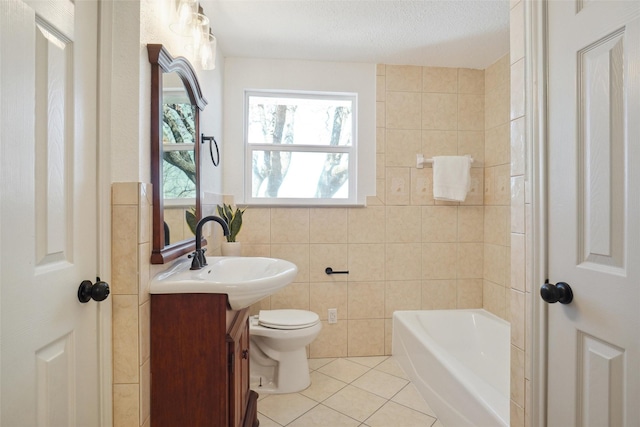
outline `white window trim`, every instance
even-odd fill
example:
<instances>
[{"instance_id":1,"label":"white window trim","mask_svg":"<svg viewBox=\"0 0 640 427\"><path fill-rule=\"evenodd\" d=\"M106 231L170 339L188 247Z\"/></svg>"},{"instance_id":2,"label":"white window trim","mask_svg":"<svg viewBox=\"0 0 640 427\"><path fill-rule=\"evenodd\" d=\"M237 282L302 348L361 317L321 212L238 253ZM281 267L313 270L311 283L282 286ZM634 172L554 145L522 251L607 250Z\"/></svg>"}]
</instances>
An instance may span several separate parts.
<instances>
[{"instance_id":1,"label":"white window trim","mask_svg":"<svg viewBox=\"0 0 640 427\"><path fill-rule=\"evenodd\" d=\"M166 207L186 207L195 206L195 197L189 198L163 198L163 205ZM163 145L163 151L195 151L195 143L167 143Z\"/></svg>"},{"instance_id":2,"label":"white window trim","mask_svg":"<svg viewBox=\"0 0 640 427\"><path fill-rule=\"evenodd\" d=\"M358 162L358 94L345 92L292 91L288 90L245 90L244 97L244 111L243 120L244 166L243 176L244 180L245 204L257 206L354 206L358 204L358 187L357 182L358 172L357 168ZM352 141L350 146L309 145L289 144L248 144L248 130L249 100L250 96L299 98L304 99L335 99L350 100L352 104ZM283 151L306 152L339 153L349 153L349 178L348 182L349 190L349 198L287 198L283 197L271 198L258 198L252 196L252 151ZM295 146L295 150L290 149Z\"/></svg>"},{"instance_id":3,"label":"white window trim","mask_svg":"<svg viewBox=\"0 0 640 427\"><path fill-rule=\"evenodd\" d=\"M234 197L235 202L241 205L246 205L244 185L244 166L245 154L243 141L244 91L248 89L267 90L271 89L353 93L358 93L358 163L357 178L358 200L354 206L366 206L368 202L378 204L384 195L381 190L379 195L377 190L385 187L381 177L376 175L376 125L381 126L384 121L384 110L376 99L377 69L375 63L335 62L226 57L224 63L224 92L222 110L224 115L222 136L219 140L221 144L221 161L219 169L222 173L221 188L220 194ZM201 124L207 122L207 108L201 117ZM214 169L204 167L208 171Z\"/></svg>"}]
</instances>

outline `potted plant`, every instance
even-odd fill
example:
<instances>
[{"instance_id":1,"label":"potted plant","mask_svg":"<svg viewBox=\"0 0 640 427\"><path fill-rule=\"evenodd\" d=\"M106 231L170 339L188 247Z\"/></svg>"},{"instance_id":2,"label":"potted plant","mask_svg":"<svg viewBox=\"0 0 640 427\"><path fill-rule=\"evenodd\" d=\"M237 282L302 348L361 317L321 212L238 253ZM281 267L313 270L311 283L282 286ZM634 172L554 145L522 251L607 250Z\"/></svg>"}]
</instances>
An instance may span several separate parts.
<instances>
[{"instance_id":1,"label":"potted plant","mask_svg":"<svg viewBox=\"0 0 640 427\"><path fill-rule=\"evenodd\" d=\"M229 230L229 234L226 238L226 242L223 242L222 247L222 255L232 255L239 256L241 252L240 243L236 241L237 234L240 232L242 225L243 217L242 219L243 214L246 209L235 208L235 211L231 205L224 204L217 206L217 214L227 223Z\"/></svg>"}]
</instances>

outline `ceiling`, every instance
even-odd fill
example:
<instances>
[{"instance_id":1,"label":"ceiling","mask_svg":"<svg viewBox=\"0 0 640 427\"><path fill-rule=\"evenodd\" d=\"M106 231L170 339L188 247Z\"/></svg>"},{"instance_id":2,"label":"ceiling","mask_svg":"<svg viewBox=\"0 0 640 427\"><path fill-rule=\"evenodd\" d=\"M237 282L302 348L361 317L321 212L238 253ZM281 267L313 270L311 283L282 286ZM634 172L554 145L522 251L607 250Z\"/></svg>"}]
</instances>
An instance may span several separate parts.
<instances>
[{"instance_id":1,"label":"ceiling","mask_svg":"<svg viewBox=\"0 0 640 427\"><path fill-rule=\"evenodd\" d=\"M218 40L218 46L225 57L239 57L377 63L404 65L459 67L485 69L509 51L509 0L201 0L202 7L211 20L211 27Z\"/></svg>"}]
</instances>

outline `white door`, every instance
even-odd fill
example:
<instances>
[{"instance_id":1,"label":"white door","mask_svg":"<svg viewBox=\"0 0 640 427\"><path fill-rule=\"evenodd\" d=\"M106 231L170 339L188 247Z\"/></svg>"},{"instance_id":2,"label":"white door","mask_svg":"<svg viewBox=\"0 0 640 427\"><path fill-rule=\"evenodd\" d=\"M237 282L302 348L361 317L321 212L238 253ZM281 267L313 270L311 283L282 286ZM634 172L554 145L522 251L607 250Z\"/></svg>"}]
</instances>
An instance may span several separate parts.
<instances>
[{"instance_id":1,"label":"white door","mask_svg":"<svg viewBox=\"0 0 640 427\"><path fill-rule=\"evenodd\" d=\"M549 164L549 279L551 283L567 282L573 290L574 300L568 305L548 304L548 425L552 427L583 426L640 426L640 93L640 1L553 1L548 1L548 30L549 78L548 82Z\"/></svg>"},{"instance_id":2,"label":"white door","mask_svg":"<svg viewBox=\"0 0 640 427\"><path fill-rule=\"evenodd\" d=\"M98 426L100 420L98 336L97 302L80 303L77 296L79 284L86 279L94 281L97 275L96 142L97 1L50 1L0 0L0 269L1 329L0 370L1 386L0 424L7 427L32 426Z\"/></svg>"}]
</instances>

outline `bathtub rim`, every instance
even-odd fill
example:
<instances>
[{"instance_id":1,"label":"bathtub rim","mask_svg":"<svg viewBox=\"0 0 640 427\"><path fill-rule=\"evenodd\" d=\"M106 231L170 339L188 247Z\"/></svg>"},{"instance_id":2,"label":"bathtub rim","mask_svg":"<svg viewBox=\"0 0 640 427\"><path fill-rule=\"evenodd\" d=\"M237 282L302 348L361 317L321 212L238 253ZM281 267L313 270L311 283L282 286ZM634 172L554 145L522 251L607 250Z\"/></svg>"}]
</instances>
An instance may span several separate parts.
<instances>
[{"instance_id":1,"label":"bathtub rim","mask_svg":"<svg viewBox=\"0 0 640 427\"><path fill-rule=\"evenodd\" d=\"M491 417L497 418L502 426L509 426L510 416L510 384L507 384L507 389L502 391L484 381L470 368L454 357L446 358L447 353L437 342L423 330L421 336L420 332L421 325L413 324L403 314L413 315L421 313L429 313L436 316L439 312L445 312L450 315L454 312L469 312L482 315L505 327L511 327L509 322L484 309L453 309L449 310L400 310L393 313L392 334L392 353L405 372L413 382L425 388L421 395L426 391L430 395L431 399L423 395L428 404L439 407L434 409L439 417L438 410L451 412L455 413L456 423L451 425L475 425L463 413L459 411L440 395L425 379L428 375L416 371L414 360L409 357L405 342L406 336L401 340L402 348L400 350L396 335L397 325L402 324L405 330L404 335L410 334L418 342L417 336L426 341L419 344L426 349L430 345L436 352L430 351L431 356L444 368L445 376L449 375L456 381L460 383L463 392L459 398L464 399L463 394L466 393L476 398L472 399ZM510 354L506 354L504 363L510 366ZM450 416L441 418L451 418L455 414L447 414ZM510 347L510 334L508 334L509 345ZM438 399L438 404L432 401ZM405 354L398 354L399 350ZM508 370L510 378L510 367Z\"/></svg>"}]
</instances>

